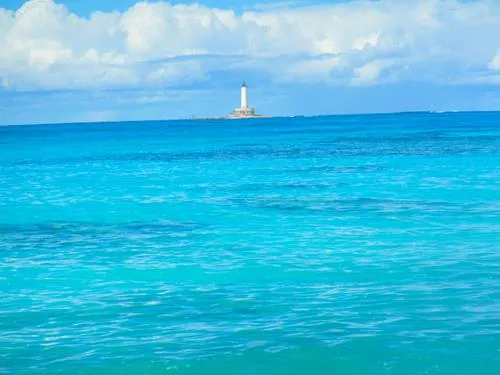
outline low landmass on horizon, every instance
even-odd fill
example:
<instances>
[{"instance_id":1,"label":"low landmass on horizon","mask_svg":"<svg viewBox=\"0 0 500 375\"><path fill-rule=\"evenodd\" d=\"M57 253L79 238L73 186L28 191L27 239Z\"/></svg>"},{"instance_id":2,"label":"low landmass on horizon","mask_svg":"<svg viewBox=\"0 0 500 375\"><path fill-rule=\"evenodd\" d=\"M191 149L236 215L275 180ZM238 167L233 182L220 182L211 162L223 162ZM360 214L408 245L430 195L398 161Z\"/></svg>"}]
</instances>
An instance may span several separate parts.
<instances>
[{"instance_id":1,"label":"low landmass on horizon","mask_svg":"<svg viewBox=\"0 0 500 375\"><path fill-rule=\"evenodd\" d=\"M200 118L193 117L192 119L198 120L217 119L243 119L266 118L271 118L271 116L267 116L261 115L256 113L255 109L249 105L248 98L248 86L244 81L241 86L241 90L240 95L241 105L237 108L231 113L223 116L207 117L198 117Z\"/></svg>"}]
</instances>

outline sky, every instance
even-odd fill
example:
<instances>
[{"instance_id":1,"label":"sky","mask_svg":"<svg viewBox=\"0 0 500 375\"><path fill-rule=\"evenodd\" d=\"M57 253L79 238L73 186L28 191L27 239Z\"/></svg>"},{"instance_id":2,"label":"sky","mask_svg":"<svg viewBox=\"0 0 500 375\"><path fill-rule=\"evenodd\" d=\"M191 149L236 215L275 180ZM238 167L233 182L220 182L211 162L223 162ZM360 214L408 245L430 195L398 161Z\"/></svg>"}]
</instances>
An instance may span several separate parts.
<instances>
[{"instance_id":1,"label":"sky","mask_svg":"<svg viewBox=\"0 0 500 375\"><path fill-rule=\"evenodd\" d=\"M273 116L422 111L455 111L500 110L500 0L459 1L455 0L422 0L336 1L307 0L291 1L242 0L158 1L142 2L135 0L0 0L0 125L42 123L147 120L225 115L239 105L239 87L243 80L248 83L250 104L260 113Z\"/></svg>"}]
</instances>

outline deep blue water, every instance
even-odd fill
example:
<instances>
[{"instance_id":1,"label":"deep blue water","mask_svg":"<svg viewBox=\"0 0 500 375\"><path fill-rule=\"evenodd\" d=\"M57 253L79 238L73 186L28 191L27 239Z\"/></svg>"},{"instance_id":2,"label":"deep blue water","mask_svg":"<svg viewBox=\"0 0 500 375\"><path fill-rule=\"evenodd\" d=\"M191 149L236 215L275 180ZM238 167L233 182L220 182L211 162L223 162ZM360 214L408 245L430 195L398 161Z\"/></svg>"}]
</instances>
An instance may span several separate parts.
<instances>
[{"instance_id":1,"label":"deep blue water","mask_svg":"<svg viewBox=\"0 0 500 375\"><path fill-rule=\"evenodd\" d=\"M205 375L358 374L500 374L500 113L414 114L222 121L181 121L1 127L0 135L0 374L201 374Z\"/></svg>"}]
</instances>

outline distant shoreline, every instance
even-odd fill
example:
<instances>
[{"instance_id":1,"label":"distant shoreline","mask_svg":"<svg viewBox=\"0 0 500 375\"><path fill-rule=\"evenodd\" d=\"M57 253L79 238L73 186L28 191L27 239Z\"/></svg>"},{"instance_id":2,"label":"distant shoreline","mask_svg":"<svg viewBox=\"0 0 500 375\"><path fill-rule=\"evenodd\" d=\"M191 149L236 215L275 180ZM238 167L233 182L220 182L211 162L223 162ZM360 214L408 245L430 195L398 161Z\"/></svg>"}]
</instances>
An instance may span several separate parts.
<instances>
[{"instance_id":1,"label":"distant shoreline","mask_svg":"<svg viewBox=\"0 0 500 375\"><path fill-rule=\"evenodd\" d=\"M206 117L193 117L188 120L235 120L254 119L264 119L275 118L272 116L257 115L249 116L239 116L225 115L227 116Z\"/></svg>"}]
</instances>

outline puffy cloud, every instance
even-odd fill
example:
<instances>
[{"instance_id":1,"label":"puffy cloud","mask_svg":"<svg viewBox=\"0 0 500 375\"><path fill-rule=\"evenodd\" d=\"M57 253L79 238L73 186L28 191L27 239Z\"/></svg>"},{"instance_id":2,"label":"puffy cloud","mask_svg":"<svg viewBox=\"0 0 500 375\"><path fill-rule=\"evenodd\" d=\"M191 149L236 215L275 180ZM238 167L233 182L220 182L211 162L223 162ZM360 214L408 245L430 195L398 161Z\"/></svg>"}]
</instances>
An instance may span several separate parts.
<instances>
[{"instance_id":1,"label":"puffy cloud","mask_svg":"<svg viewBox=\"0 0 500 375\"><path fill-rule=\"evenodd\" d=\"M490 69L495 70L500 70L500 50L493 58L490 63L489 65Z\"/></svg>"},{"instance_id":2,"label":"puffy cloud","mask_svg":"<svg viewBox=\"0 0 500 375\"><path fill-rule=\"evenodd\" d=\"M70 13L66 7L51 0L29 0L15 12L0 8L0 85L7 89L25 90L42 89L76 89L122 87L169 87L209 80L213 72L239 70L265 72L270 79L277 82L310 81L323 81L330 84L370 85L382 82L409 81L427 81L447 84L485 82L498 85L500 18L500 3L484 0L466 3L455 0L417 0L413 1L387 0L289 8L273 7L237 14L233 11L196 5L173 5L166 2L140 2L122 13L94 13L87 18Z\"/></svg>"},{"instance_id":3,"label":"puffy cloud","mask_svg":"<svg viewBox=\"0 0 500 375\"><path fill-rule=\"evenodd\" d=\"M397 61L393 60L374 60L367 63L360 67L355 69L355 73L354 82L360 84L369 84L377 81L383 72L387 69L397 64Z\"/></svg>"}]
</instances>

